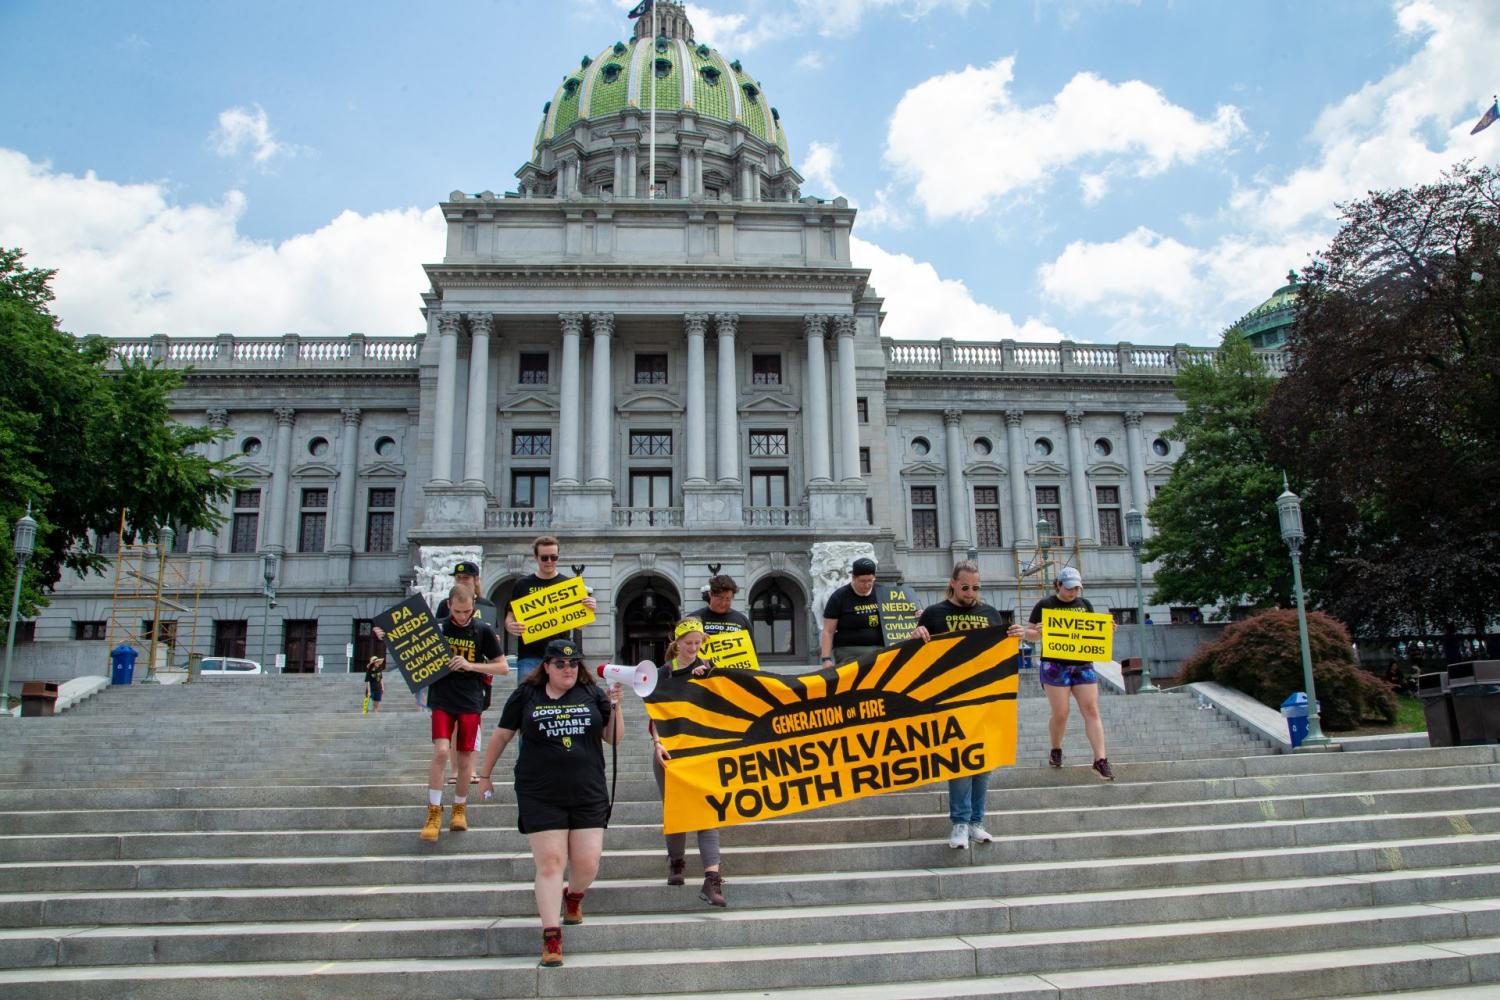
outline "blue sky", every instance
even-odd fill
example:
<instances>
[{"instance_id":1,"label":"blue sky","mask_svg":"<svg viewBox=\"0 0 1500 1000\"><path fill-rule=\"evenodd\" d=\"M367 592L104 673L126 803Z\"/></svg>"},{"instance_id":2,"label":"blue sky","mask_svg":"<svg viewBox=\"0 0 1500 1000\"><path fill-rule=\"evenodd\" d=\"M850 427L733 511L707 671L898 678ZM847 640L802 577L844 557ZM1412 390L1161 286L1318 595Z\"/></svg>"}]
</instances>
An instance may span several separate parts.
<instances>
[{"instance_id":1,"label":"blue sky","mask_svg":"<svg viewBox=\"0 0 1500 1000\"><path fill-rule=\"evenodd\" d=\"M1333 234L1337 203L1379 189L1429 181L1458 159L1500 162L1500 125L1472 138L1467 133L1499 87L1500 5L1490 0L1175 0L728 0L687 6L700 38L745 63L783 115L806 194L846 196L860 208L854 255L885 299L889 337L1215 344L1223 327L1267 296ZM69 330L124 336L365 332L373 335L417 332L423 264L442 255L436 203L451 190L511 190L546 100L579 58L629 34L625 0L439 3L55 3L9 0L0 7L0 83L14 99L0 118L0 244L24 246L35 266L58 267L56 310Z\"/></svg>"}]
</instances>

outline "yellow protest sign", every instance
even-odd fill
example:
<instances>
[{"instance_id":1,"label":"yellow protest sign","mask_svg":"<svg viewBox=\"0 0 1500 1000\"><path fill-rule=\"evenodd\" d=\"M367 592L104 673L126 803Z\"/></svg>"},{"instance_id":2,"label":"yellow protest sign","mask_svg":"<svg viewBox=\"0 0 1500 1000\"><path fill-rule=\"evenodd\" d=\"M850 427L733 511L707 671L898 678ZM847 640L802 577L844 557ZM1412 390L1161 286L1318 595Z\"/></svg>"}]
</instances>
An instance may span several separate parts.
<instances>
[{"instance_id":1,"label":"yellow protest sign","mask_svg":"<svg viewBox=\"0 0 1500 1000\"><path fill-rule=\"evenodd\" d=\"M750 633L741 629L709 635L700 649L700 656L710 661L719 669L759 670L760 668Z\"/></svg>"},{"instance_id":2,"label":"yellow protest sign","mask_svg":"<svg viewBox=\"0 0 1500 1000\"><path fill-rule=\"evenodd\" d=\"M668 752L664 799L664 830L667 834L747 823L985 771L1016 762L1018 643L1002 627L950 634L925 643L914 639L843 665L797 676L735 670L696 679L671 679L646 699L646 708Z\"/></svg>"},{"instance_id":3,"label":"yellow protest sign","mask_svg":"<svg viewBox=\"0 0 1500 1000\"><path fill-rule=\"evenodd\" d=\"M582 603L588 594L583 580L575 577L564 580L521 597L511 603L511 612L516 621L523 625L522 641L530 642L592 623L595 619L594 611Z\"/></svg>"},{"instance_id":4,"label":"yellow protest sign","mask_svg":"<svg viewBox=\"0 0 1500 1000\"><path fill-rule=\"evenodd\" d=\"M1041 658L1074 662L1112 660L1113 619L1109 614L1057 609L1043 609Z\"/></svg>"}]
</instances>

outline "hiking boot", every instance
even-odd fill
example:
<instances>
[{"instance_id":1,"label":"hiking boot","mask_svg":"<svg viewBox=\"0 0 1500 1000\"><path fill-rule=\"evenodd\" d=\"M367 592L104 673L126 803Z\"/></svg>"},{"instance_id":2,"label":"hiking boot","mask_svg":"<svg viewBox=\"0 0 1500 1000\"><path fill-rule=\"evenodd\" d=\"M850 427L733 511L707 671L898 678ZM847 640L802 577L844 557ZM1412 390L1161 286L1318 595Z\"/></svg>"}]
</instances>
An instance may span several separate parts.
<instances>
[{"instance_id":1,"label":"hiking boot","mask_svg":"<svg viewBox=\"0 0 1500 1000\"><path fill-rule=\"evenodd\" d=\"M995 839L984 827L981 823L971 823L968 827L968 838L970 842L975 844L986 843L992 843Z\"/></svg>"},{"instance_id":2,"label":"hiking boot","mask_svg":"<svg viewBox=\"0 0 1500 1000\"><path fill-rule=\"evenodd\" d=\"M1100 758L1092 763L1092 768L1103 780L1113 781L1115 778L1110 765L1106 758Z\"/></svg>"},{"instance_id":3,"label":"hiking boot","mask_svg":"<svg viewBox=\"0 0 1500 1000\"><path fill-rule=\"evenodd\" d=\"M669 872L667 878L667 884L670 886L681 886L685 884L685 879L684 875L685 867L685 858L669 858Z\"/></svg>"},{"instance_id":4,"label":"hiking boot","mask_svg":"<svg viewBox=\"0 0 1500 1000\"><path fill-rule=\"evenodd\" d=\"M466 814L466 804L453 804L449 824L449 828L450 832L464 832L468 830L468 826Z\"/></svg>"},{"instance_id":5,"label":"hiking boot","mask_svg":"<svg viewBox=\"0 0 1500 1000\"><path fill-rule=\"evenodd\" d=\"M422 840L432 842L437 841L441 830L443 809L440 805L429 806L426 821L419 835Z\"/></svg>"},{"instance_id":6,"label":"hiking boot","mask_svg":"<svg viewBox=\"0 0 1500 1000\"><path fill-rule=\"evenodd\" d=\"M727 907L727 901L723 893L723 880L719 872L706 872L703 885L700 891L700 899L714 906Z\"/></svg>"},{"instance_id":7,"label":"hiking boot","mask_svg":"<svg viewBox=\"0 0 1500 1000\"><path fill-rule=\"evenodd\" d=\"M1058 768L1062 768L1062 750L1059 748L1054 748L1050 750L1049 759L1049 763L1051 767Z\"/></svg>"},{"instance_id":8,"label":"hiking boot","mask_svg":"<svg viewBox=\"0 0 1500 1000\"><path fill-rule=\"evenodd\" d=\"M563 896L563 925L580 925L584 920L582 905L585 893L574 893L565 888Z\"/></svg>"},{"instance_id":9,"label":"hiking boot","mask_svg":"<svg viewBox=\"0 0 1500 1000\"><path fill-rule=\"evenodd\" d=\"M539 964L543 967L558 967L563 965L562 944L562 931L560 927L549 927L543 929L543 942L541 959Z\"/></svg>"},{"instance_id":10,"label":"hiking boot","mask_svg":"<svg viewBox=\"0 0 1500 1000\"><path fill-rule=\"evenodd\" d=\"M948 841L948 847L959 850L967 849L968 845L968 836L969 826L965 823L954 823Z\"/></svg>"}]
</instances>

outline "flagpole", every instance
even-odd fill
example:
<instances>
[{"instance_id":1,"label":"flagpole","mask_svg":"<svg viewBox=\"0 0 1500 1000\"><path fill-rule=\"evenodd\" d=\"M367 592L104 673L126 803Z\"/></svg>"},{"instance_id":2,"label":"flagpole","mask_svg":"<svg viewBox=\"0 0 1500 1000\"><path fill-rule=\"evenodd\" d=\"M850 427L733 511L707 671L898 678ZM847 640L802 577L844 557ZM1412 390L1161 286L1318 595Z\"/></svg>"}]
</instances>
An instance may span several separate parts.
<instances>
[{"instance_id":1,"label":"flagpole","mask_svg":"<svg viewBox=\"0 0 1500 1000\"><path fill-rule=\"evenodd\" d=\"M651 81L651 105L649 117L649 135L648 200L654 200L655 196L656 101L655 44L657 33L657 24L656 5L653 1L651 5L651 27L649 45L648 69Z\"/></svg>"}]
</instances>

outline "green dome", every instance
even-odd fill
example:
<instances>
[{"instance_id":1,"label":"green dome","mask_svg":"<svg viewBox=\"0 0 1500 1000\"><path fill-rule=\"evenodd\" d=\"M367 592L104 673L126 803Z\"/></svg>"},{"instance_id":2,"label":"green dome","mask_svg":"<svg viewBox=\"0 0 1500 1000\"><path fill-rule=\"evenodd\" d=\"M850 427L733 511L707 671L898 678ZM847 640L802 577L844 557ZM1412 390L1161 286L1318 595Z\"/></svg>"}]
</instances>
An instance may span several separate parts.
<instances>
[{"instance_id":1,"label":"green dome","mask_svg":"<svg viewBox=\"0 0 1500 1000\"><path fill-rule=\"evenodd\" d=\"M1229 329L1239 333L1256 349L1271 349L1282 346L1287 340L1295 320L1296 303L1299 292L1299 285L1295 271L1290 271L1287 276L1287 284L1277 289L1269 298L1236 321Z\"/></svg>"}]
</instances>

